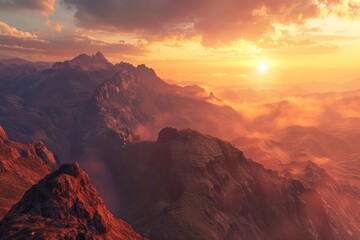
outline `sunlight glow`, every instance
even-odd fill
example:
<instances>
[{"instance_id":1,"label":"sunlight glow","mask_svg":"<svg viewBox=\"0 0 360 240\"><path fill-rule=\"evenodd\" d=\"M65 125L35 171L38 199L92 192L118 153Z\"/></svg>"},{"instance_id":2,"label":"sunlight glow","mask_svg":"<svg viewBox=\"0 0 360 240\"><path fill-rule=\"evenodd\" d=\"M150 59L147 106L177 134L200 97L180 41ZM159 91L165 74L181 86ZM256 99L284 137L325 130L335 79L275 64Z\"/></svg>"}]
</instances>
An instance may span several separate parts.
<instances>
[{"instance_id":1,"label":"sunlight glow","mask_svg":"<svg viewBox=\"0 0 360 240\"><path fill-rule=\"evenodd\" d=\"M269 67L268 62L264 61L261 61L258 65L257 69L259 73L264 74L268 71Z\"/></svg>"}]
</instances>

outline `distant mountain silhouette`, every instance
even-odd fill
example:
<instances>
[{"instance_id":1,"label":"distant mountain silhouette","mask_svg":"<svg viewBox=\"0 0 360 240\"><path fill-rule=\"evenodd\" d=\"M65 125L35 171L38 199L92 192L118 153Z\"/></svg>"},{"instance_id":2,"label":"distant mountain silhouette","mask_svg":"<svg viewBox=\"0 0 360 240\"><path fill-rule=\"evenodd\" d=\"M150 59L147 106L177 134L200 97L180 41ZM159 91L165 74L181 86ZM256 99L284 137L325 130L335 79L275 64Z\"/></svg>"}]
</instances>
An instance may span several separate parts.
<instances>
[{"instance_id":1,"label":"distant mountain silhouette","mask_svg":"<svg viewBox=\"0 0 360 240\"><path fill-rule=\"evenodd\" d=\"M56 68L73 68L78 69L84 71L95 71L108 69L113 67L113 63L112 65L105 57L102 53L98 52L94 55L90 55L82 54L78 56L71 60L60 63L55 63L53 67Z\"/></svg>"},{"instance_id":2,"label":"distant mountain silhouette","mask_svg":"<svg viewBox=\"0 0 360 240\"><path fill-rule=\"evenodd\" d=\"M9 59L0 59L0 65L10 67L15 65L19 67L20 66L30 66L35 68L40 71L48 68L52 66L54 64L51 62L43 62L41 61L33 62L18 58L13 58Z\"/></svg>"}]
</instances>

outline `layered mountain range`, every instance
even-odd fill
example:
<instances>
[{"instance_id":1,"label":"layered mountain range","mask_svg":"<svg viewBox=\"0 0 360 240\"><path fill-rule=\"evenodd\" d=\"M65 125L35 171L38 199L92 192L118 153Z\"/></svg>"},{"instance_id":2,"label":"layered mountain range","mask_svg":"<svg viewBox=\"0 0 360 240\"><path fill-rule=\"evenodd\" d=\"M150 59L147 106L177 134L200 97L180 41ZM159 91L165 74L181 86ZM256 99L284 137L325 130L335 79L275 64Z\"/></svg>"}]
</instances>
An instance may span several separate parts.
<instances>
[{"instance_id":1,"label":"layered mountain range","mask_svg":"<svg viewBox=\"0 0 360 240\"><path fill-rule=\"evenodd\" d=\"M154 71L144 65L134 66L124 62L113 65L100 53L91 56L83 54L69 61L54 64L51 68L14 78L8 77L1 80L0 97L0 124L4 127L11 138L21 141L41 140L52 150L61 163L72 161L79 161L87 172L94 177L94 182L112 211L115 207L113 192L113 176L109 174L108 166L101 156L102 147L115 142L120 147L142 140L155 139L157 134L163 127L170 126L181 128L190 127L210 134L228 139L234 138L242 133L241 115L229 106L221 106L209 102L206 96L199 96L190 88L167 84L158 77ZM108 188L100 188L105 184Z\"/></svg>"},{"instance_id":2,"label":"layered mountain range","mask_svg":"<svg viewBox=\"0 0 360 240\"><path fill-rule=\"evenodd\" d=\"M314 163L308 162L302 172L289 170L282 174L266 169L261 165L246 158L243 153L227 142L189 129L179 130L172 128L166 128L160 131L157 142L147 142L128 145L124 148L108 149L108 162L114 172L118 173L116 194L119 199L119 211L115 214L132 225L139 234L133 231L127 223L117 219L109 213L86 173L76 164L66 164L47 176L27 191L19 202L11 208L0 224L0 235L6 239L28 238L51 239L90 239L141 239L140 234L151 239L312 239L355 239L359 234L358 204L360 199L359 190L351 186L339 184Z\"/></svg>"},{"instance_id":3,"label":"layered mountain range","mask_svg":"<svg viewBox=\"0 0 360 240\"><path fill-rule=\"evenodd\" d=\"M83 139L101 136L109 130L119 134L123 139L132 141L136 138L149 139L155 139L158 131L162 128L169 125L181 128L190 127L218 136L229 139L241 133L241 116L238 112L227 106L220 106L208 102L206 97L194 95L191 89L174 85L169 85L160 79L153 70L143 65L135 67L127 63L112 64L100 53L91 56L83 54L69 61L54 64L51 68L41 71L34 70L31 74L18 74L17 70L9 66L10 73L0 81L1 86L0 91L0 111L1 117L0 122L14 139L21 140L41 139L51 148L61 161L77 158L82 149L74 149L73 146L84 145ZM80 132L73 135L75 129Z\"/></svg>"},{"instance_id":4,"label":"layered mountain range","mask_svg":"<svg viewBox=\"0 0 360 240\"><path fill-rule=\"evenodd\" d=\"M0 239L15 239L139 239L143 236L152 239L321 239L356 239L360 237L360 192L358 188L359 132L356 127L360 118L357 109L359 92L308 94L268 103L263 102L229 106L229 99L220 99L215 91L209 92L195 84L183 87L166 83L157 76L154 70L142 65L134 66L124 62L112 64L100 53L93 55L82 54L71 60L50 65L43 63L30 64L19 60L0 62L0 126L0 200L1 212ZM244 90L242 97L248 100L257 92ZM65 164L51 174L58 165L75 161L80 164Z\"/></svg>"}]
</instances>

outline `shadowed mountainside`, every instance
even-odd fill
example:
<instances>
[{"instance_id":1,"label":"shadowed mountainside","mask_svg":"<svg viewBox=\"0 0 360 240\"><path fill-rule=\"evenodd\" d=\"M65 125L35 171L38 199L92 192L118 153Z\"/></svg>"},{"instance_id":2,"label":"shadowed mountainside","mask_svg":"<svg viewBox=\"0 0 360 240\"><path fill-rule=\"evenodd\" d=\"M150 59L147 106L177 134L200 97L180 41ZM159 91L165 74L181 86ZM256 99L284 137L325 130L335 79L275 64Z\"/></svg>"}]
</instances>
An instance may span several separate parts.
<instances>
[{"instance_id":1,"label":"shadowed mountainside","mask_svg":"<svg viewBox=\"0 0 360 240\"><path fill-rule=\"evenodd\" d=\"M110 145L104 147L103 156L117 185L116 191L119 202L117 214L132 225L139 232L153 239L297 239L353 239L345 227L332 219L322 198L313 188L304 186L300 181L288 179L271 170L267 170L259 164L245 158L243 154L229 143L191 130L178 130L170 128L165 128L159 134L157 142L140 143L120 149ZM136 199L143 199L139 203Z\"/></svg>"},{"instance_id":2,"label":"shadowed mountainside","mask_svg":"<svg viewBox=\"0 0 360 240\"><path fill-rule=\"evenodd\" d=\"M191 127L210 134L228 139L234 138L242 132L241 123L241 115L230 107L217 105L209 103L206 98L196 95L191 88L182 87L168 84L161 80L153 70L143 65L135 67L127 63L111 64L100 52L95 55L87 55L83 54L71 60L54 64L51 68L41 71L34 69L27 73L23 73L17 68L7 68L7 74L0 74L0 122L11 137L17 140L28 141L34 139L42 140L58 156L60 161L77 160L87 148L88 139L94 139L109 132L119 135L125 142L140 139L155 139L157 132L166 126L172 126L180 128Z\"/></svg>"},{"instance_id":3,"label":"shadowed mountainside","mask_svg":"<svg viewBox=\"0 0 360 240\"><path fill-rule=\"evenodd\" d=\"M193 128L206 133L210 133L216 136L223 136L227 139L239 135L242 129L241 124L241 115L231 108L227 106L220 106L212 104L201 98L185 96L184 91L178 91L182 88L174 85L169 85L158 78L154 71L141 64L136 68L131 65L123 63L119 65L120 70L110 79L103 82L96 90L85 110L77 115L76 123L73 132L74 143L88 144L89 140L96 143L98 137L102 138L106 134L113 133L118 135L126 142L136 142L136 138L145 139L155 139L158 132L165 126L172 126L180 128ZM77 149L83 149L82 147L76 146Z\"/></svg>"}]
</instances>

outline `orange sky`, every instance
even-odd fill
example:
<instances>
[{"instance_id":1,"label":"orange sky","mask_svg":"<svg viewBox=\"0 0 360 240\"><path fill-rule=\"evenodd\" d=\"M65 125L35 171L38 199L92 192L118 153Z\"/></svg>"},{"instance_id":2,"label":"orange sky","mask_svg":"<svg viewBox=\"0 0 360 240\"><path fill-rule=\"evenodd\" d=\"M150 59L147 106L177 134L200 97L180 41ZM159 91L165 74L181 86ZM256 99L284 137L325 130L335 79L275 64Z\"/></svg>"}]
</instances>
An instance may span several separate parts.
<instances>
[{"instance_id":1,"label":"orange sky","mask_svg":"<svg viewBox=\"0 0 360 240\"><path fill-rule=\"evenodd\" d=\"M208 0L191 1L187 0L107 0L103 1L89 0L31 0L25 1L9 0L0 2L0 58L18 57L38 61L59 61L71 58L81 53L92 54L100 50L113 62L127 61L134 64L143 63L154 68L160 77L177 82L186 83L200 82L212 85L234 85L246 83L266 84L277 83L297 83L314 81L331 82L344 82L359 78L360 61L360 0L282 0L226 0L222 1ZM259 70L260 66L266 66L266 70Z\"/></svg>"}]
</instances>

